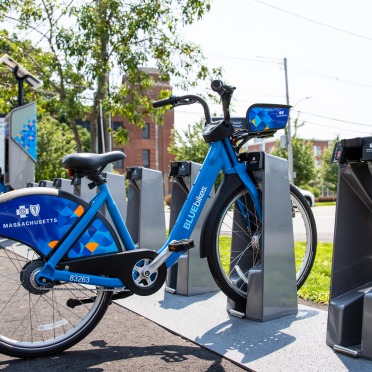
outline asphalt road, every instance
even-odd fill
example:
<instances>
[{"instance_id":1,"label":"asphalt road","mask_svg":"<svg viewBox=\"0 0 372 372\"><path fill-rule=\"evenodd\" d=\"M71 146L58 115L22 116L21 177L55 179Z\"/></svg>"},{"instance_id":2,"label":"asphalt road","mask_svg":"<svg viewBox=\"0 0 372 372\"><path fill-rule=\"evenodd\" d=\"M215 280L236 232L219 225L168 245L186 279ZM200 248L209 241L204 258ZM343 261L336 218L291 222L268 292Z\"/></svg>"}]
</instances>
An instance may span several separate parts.
<instances>
[{"instance_id":1,"label":"asphalt road","mask_svg":"<svg viewBox=\"0 0 372 372\"><path fill-rule=\"evenodd\" d=\"M246 370L226 359L187 340L132 312L113 303L109 308L103 319L91 334L78 344L59 355L33 359L17 359L0 354L0 369L19 372L42 371L54 372L63 371L139 371L143 372L152 371L225 371L232 372Z\"/></svg>"},{"instance_id":2,"label":"asphalt road","mask_svg":"<svg viewBox=\"0 0 372 372\"><path fill-rule=\"evenodd\" d=\"M318 206L312 208L312 212L313 212L316 223L317 228L318 242L333 242L334 234L335 220L335 216L336 206L326 206L324 207Z\"/></svg>"},{"instance_id":3,"label":"asphalt road","mask_svg":"<svg viewBox=\"0 0 372 372\"><path fill-rule=\"evenodd\" d=\"M335 223L335 214L336 206L329 206L321 207L323 206L312 207L312 211L314 215L317 227L318 239L319 242L333 242L334 229ZM169 221L170 213L167 209L165 215L166 222L166 226L169 227Z\"/></svg>"}]
</instances>

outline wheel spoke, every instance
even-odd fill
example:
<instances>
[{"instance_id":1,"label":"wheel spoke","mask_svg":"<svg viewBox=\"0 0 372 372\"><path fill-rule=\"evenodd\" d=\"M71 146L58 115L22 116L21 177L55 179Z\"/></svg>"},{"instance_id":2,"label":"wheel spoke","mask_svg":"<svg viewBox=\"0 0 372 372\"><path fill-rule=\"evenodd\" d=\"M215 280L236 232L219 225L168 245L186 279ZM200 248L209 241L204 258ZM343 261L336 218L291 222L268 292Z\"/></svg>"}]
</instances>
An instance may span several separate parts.
<instances>
[{"instance_id":1,"label":"wheel spoke","mask_svg":"<svg viewBox=\"0 0 372 372\"><path fill-rule=\"evenodd\" d=\"M253 202L246 189L235 193L230 200L225 200L224 204L220 204L221 213L216 215L215 221L211 221L211 225L217 225L213 238L213 245L212 256L208 258L211 271L221 289L230 297L234 299L246 299L250 271L254 268L260 270L262 247L263 227L259 218ZM316 228L314 219L310 208L295 187L291 185L290 197L292 205L292 218L296 265L296 281L299 288L310 272L315 255L316 247Z\"/></svg>"},{"instance_id":2,"label":"wheel spoke","mask_svg":"<svg viewBox=\"0 0 372 372\"><path fill-rule=\"evenodd\" d=\"M1 246L0 255L0 352L13 356L35 356L61 351L71 346L80 340L86 332L92 330L106 310L111 298L111 292L95 291L95 298L91 301L79 301L79 295L89 299L95 286L83 286L73 283L55 283L54 287L46 289L38 286L34 277L43 265L43 261L33 250L14 242L4 239Z\"/></svg>"}]
</instances>

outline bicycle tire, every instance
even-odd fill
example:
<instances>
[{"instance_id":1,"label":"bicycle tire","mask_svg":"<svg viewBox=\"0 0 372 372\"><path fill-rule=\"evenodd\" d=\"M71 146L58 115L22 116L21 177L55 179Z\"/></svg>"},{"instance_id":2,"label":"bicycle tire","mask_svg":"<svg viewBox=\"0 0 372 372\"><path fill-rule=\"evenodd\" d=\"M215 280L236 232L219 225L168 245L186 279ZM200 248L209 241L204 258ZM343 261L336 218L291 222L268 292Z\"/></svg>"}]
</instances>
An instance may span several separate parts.
<instances>
[{"instance_id":1,"label":"bicycle tire","mask_svg":"<svg viewBox=\"0 0 372 372\"><path fill-rule=\"evenodd\" d=\"M314 216L311 209L310 205L300 191L294 185L290 184L290 193L292 205L292 213L293 229L296 249L295 253L296 267L296 276L297 290L299 290L305 282L310 273L314 263L316 255L317 243L317 230ZM305 241L306 245L305 250L300 251L299 242L304 242L304 236L307 236ZM296 213L300 213L297 215L300 222L300 227L296 226ZM300 219L304 220L303 227Z\"/></svg>"},{"instance_id":2,"label":"bicycle tire","mask_svg":"<svg viewBox=\"0 0 372 372\"><path fill-rule=\"evenodd\" d=\"M255 209L254 204L248 192L242 184L225 195L224 200L218 204L218 210L211 214L211 218L208 222L208 226L213 226L204 232L209 235L203 240L211 242L212 246L210 253L207 257L210 270L215 282L226 296L235 301L247 300L247 284L249 271L255 268L261 264L261 247L262 225ZM295 248L296 268L296 278L297 290L302 286L309 274L315 260L317 237L315 221L310 207L298 189L290 184L290 194L292 205L292 214L294 230L301 228L300 233L294 231L294 239L305 239L305 249L299 253ZM237 252L232 249L232 244L239 244L239 240L243 241L244 250ZM303 222L303 226L295 220L298 216ZM242 218L242 211L246 215Z\"/></svg>"},{"instance_id":3,"label":"bicycle tire","mask_svg":"<svg viewBox=\"0 0 372 372\"><path fill-rule=\"evenodd\" d=\"M54 288L47 291L35 287L35 283L32 279L34 273L42 266L44 261L32 248L5 238L0 238L0 352L13 357L27 358L44 356L59 353L71 347L86 337L96 326L102 318L111 302L112 292L106 291L96 291L96 287L89 286L95 293L85 291L86 287L78 284L65 282L56 284ZM72 307L68 301L73 299L74 307ZM88 296L92 296L91 302L87 301Z\"/></svg>"}]
</instances>

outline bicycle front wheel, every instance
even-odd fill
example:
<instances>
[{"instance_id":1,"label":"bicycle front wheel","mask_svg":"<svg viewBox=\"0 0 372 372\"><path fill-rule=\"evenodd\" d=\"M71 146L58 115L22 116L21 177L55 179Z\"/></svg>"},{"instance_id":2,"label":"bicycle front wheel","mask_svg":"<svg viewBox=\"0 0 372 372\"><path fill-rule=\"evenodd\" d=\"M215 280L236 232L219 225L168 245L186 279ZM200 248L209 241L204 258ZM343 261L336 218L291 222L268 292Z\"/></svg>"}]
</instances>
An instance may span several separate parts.
<instances>
[{"instance_id":1,"label":"bicycle front wheel","mask_svg":"<svg viewBox=\"0 0 372 372\"><path fill-rule=\"evenodd\" d=\"M233 301L246 300L247 294L248 277L251 270L261 269L262 254L262 239L263 227L258 215L254 204L247 190L242 186L230 193L220 205L219 212L214 214L215 220L208 221L208 225L213 227L211 232L212 236L211 240L212 248L208 258L208 262L212 275L220 289ZM292 216L295 245L296 279L298 290L305 281L311 270L315 257L317 238L315 221L310 208L298 189L290 184L290 196L292 207Z\"/></svg>"},{"instance_id":2,"label":"bicycle front wheel","mask_svg":"<svg viewBox=\"0 0 372 372\"><path fill-rule=\"evenodd\" d=\"M102 291L95 287L64 282L54 283L53 287L46 290L38 286L35 280L35 276L44 263L32 248L8 239L0 238L0 352L15 357L36 357L58 353L74 345L88 335L100 321L111 301L112 292Z\"/></svg>"}]
</instances>

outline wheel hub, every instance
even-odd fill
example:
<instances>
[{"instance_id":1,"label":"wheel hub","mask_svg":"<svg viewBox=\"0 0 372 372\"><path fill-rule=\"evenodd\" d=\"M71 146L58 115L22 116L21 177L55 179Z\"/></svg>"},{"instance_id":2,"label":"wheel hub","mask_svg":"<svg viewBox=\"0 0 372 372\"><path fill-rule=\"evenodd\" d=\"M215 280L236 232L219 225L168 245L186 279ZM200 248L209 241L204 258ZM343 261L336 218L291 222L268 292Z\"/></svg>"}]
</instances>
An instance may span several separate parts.
<instances>
[{"instance_id":1,"label":"wheel hub","mask_svg":"<svg viewBox=\"0 0 372 372\"><path fill-rule=\"evenodd\" d=\"M148 271L146 268L153 260L153 258L143 258L135 263L132 269L132 273L130 282L126 282L126 284L131 291L137 295L146 296L150 295L158 291L164 283L166 279L167 271L165 264L162 264L156 271L152 272Z\"/></svg>"},{"instance_id":2,"label":"wheel hub","mask_svg":"<svg viewBox=\"0 0 372 372\"><path fill-rule=\"evenodd\" d=\"M40 271L44 264L43 262L38 260L39 261L33 261L27 262L20 273L20 277L21 283L24 288L31 293L39 295L46 294L51 289L42 286L37 283L36 278L37 275Z\"/></svg>"}]
</instances>

